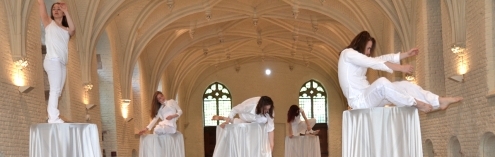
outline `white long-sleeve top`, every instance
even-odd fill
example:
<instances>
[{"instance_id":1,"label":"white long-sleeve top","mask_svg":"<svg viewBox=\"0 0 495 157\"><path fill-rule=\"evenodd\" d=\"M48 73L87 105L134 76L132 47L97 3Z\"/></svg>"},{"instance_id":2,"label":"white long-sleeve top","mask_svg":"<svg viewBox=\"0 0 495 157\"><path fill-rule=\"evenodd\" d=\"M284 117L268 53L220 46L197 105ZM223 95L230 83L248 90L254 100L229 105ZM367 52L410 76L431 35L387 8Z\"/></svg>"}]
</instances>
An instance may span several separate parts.
<instances>
[{"instance_id":1,"label":"white long-sleeve top","mask_svg":"<svg viewBox=\"0 0 495 157\"><path fill-rule=\"evenodd\" d=\"M267 122L267 131L270 132L274 130L274 118L271 118L268 113L261 115L256 114L256 107L258 103L258 102L261 97L254 97L246 100L234 107L232 109L228 117L232 120L236 114L239 114L240 119L247 122L252 122L259 123L266 120ZM275 116L274 113L273 116Z\"/></svg>"},{"instance_id":2,"label":"white long-sleeve top","mask_svg":"<svg viewBox=\"0 0 495 157\"><path fill-rule=\"evenodd\" d=\"M384 71L391 73L394 71L386 66L384 62L389 62L393 63L400 64L400 53L383 55L378 57L369 57L351 48L347 48L341 52L338 64L338 76L340 85L342 89L344 95L347 99L350 106L355 107L362 103L363 99L359 99L364 91L371 85L367 80L366 73L368 68Z\"/></svg>"},{"instance_id":3,"label":"white long-sleeve top","mask_svg":"<svg viewBox=\"0 0 495 157\"><path fill-rule=\"evenodd\" d=\"M177 101L171 99L162 103L162 104L157 114L149 124L147 127L149 131L150 130L154 127L156 122L160 119L163 120L158 124L161 125L168 125L176 128L177 127L176 124L177 119L181 116L182 112L181 108L178 105ZM167 120L166 117L174 114L180 115L170 120Z\"/></svg>"},{"instance_id":4,"label":"white long-sleeve top","mask_svg":"<svg viewBox=\"0 0 495 157\"><path fill-rule=\"evenodd\" d=\"M45 58L49 59L54 58L58 58L64 66L67 62L68 54L68 44L70 37L68 30L63 28L59 26L52 20L45 28L45 41L47 53L45 57Z\"/></svg>"}]
</instances>

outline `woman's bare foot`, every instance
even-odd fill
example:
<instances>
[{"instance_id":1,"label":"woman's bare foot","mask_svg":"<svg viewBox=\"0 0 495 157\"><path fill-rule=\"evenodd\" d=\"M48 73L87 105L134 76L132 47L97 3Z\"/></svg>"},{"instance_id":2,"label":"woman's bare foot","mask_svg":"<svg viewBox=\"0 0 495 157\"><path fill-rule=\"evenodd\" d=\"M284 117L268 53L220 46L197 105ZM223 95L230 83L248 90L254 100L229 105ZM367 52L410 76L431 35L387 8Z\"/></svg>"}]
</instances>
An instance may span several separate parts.
<instances>
[{"instance_id":1,"label":"woman's bare foot","mask_svg":"<svg viewBox=\"0 0 495 157\"><path fill-rule=\"evenodd\" d=\"M416 100L416 106L418 109L419 110L423 112L427 113L431 111L432 111L433 107L431 105L418 100Z\"/></svg>"},{"instance_id":2,"label":"woman's bare foot","mask_svg":"<svg viewBox=\"0 0 495 157\"><path fill-rule=\"evenodd\" d=\"M224 117L216 115L214 115L211 120L224 120Z\"/></svg>"},{"instance_id":3,"label":"woman's bare foot","mask_svg":"<svg viewBox=\"0 0 495 157\"><path fill-rule=\"evenodd\" d=\"M458 102L464 99L461 97L441 97L439 98L440 108L442 110L444 110L448 108L450 104Z\"/></svg>"},{"instance_id":4,"label":"woman's bare foot","mask_svg":"<svg viewBox=\"0 0 495 157\"><path fill-rule=\"evenodd\" d=\"M314 130L312 134L313 135L319 135L317 134L321 131L319 130Z\"/></svg>"}]
</instances>

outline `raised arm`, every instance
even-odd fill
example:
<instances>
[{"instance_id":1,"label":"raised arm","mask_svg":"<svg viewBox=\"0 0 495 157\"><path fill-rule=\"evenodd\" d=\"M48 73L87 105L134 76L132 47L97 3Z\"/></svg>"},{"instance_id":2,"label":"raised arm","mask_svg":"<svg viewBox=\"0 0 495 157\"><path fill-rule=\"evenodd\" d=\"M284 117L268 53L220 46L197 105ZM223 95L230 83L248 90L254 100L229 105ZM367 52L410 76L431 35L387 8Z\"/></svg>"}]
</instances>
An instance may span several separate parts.
<instances>
[{"instance_id":1,"label":"raised arm","mask_svg":"<svg viewBox=\"0 0 495 157\"><path fill-rule=\"evenodd\" d=\"M307 128L308 132L309 131L312 129L310 125L309 124L308 120L303 109L300 109L301 114L303 117L305 121Z\"/></svg>"},{"instance_id":2,"label":"raised arm","mask_svg":"<svg viewBox=\"0 0 495 157\"><path fill-rule=\"evenodd\" d=\"M51 21L51 18L49 17L47 12L46 10L46 6L44 2L44 0L37 0L38 2L40 15L42 22L45 28Z\"/></svg>"},{"instance_id":3,"label":"raised arm","mask_svg":"<svg viewBox=\"0 0 495 157\"><path fill-rule=\"evenodd\" d=\"M74 35L75 33L75 27L71 17L69 13L68 8L66 3L60 3L60 7L61 9L64 13L66 17L68 25L69 25L68 30L70 36Z\"/></svg>"},{"instance_id":4,"label":"raised arm","mask_svg":"<svg viewBox=\"0 0 495 157\"><path fill-rule=\"evenodd\" d=\"M402 52L400 55L400 58L401 60L406 58L416 56L419 52L418 48L414 48L410 49L410 50L406 52Z\"/></svg>"},{"instance_id":5,"label":"raised arm","mask_svg":"<svg viewBox=\"0 0 495 157\"><path fill-rule=\"evenodd\" d=\"M413 72L414 71L414 67L411 65L404 64L406 65L397 64L389 62L385 62L385 65L394 71L400 71L404 73L409 73L409 74Z\"/></svg>"},{"instance_id":6,"label":"raised arm","mask_svg":"<svg viewBox=\"0 0 495 157\"><path fill-rule=\"evenodd\" d=\"M388 56L389 58L392 57L396 58L398 60L400 56L400 54L393 54L379 57L375 58L369 57L354 50L347 49L343 51L341 55L345 55L342 57L348 62L358 66L370 68L377 70L385 71L391 73L394 71L399 71L407 73L411 73L415 69L410 65L402 65L399 63L393 63L382 59L380 58Z\"/></svg>"}]
</instances>

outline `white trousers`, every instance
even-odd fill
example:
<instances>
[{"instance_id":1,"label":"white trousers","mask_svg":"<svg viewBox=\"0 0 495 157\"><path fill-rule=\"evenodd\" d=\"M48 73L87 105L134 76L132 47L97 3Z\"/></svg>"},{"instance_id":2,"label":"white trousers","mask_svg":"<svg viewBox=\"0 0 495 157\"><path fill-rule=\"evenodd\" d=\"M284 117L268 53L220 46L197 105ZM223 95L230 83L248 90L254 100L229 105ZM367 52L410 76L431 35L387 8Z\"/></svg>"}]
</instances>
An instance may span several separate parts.
<instances>
[{"instance_id":1,"label":"white trousers","mask_svg":"<svg viewBox=\"0 0 495 157\"><path fill-rule=\"evenodd\" d=\"M154 134L160 135L167 134L172 134L176 133L176 128L172 126L166 125L157 125L154 129Z\"/></svg>"},{"instance_id":2,"label":"white trousers","mask_svg":"<svg viewBox=\"0 0 495 157\"><path fill-rule=\"evenodd\" d=\"M292 124L293 123L295 122L292 122L291 125L291 129L292 129L294 137L295 136L300 136L300 134L305 134L307 130L307 126L305 121L300 121L300 122L296 124ZM308 124L309 124L312 129L316 123L316 119L314 118L310 118L312 119L308 119Z\"/></svg>"},{"instance_id":3,"label":"white trousers","mask_svg":"<svg viewBox=\"0 0 495 157\"><path fill-rule=\"evenodd\" d=\"M58 58L47 58L46 60L45 58L43 65L46 72L47 72L50 89L48 103L47 111L48 113L48 123L64 122L59 119L60 114L58 108L58 100L61 95L66 79L66 66L63 64L61 62Z\"/></svg>"},{"instance_id":4,"label":"white trousers","mask_svg":"<svg viewBox=\"0 0 495 157\"><path fill-rule=\"evenodd\" d=\"M439 96L423 89L419 86L410 82L406 81L391 82L383 77L378 79L374 82L367 88L363 94L362 99L363 97L362 105L359 105L359 109L360 108L382 107L388 104L393 104L400 107L403 106L411 106L416 104L415 99L426 103L431 105L435 109L439 108Z\"/></svg>"}]
</instances>

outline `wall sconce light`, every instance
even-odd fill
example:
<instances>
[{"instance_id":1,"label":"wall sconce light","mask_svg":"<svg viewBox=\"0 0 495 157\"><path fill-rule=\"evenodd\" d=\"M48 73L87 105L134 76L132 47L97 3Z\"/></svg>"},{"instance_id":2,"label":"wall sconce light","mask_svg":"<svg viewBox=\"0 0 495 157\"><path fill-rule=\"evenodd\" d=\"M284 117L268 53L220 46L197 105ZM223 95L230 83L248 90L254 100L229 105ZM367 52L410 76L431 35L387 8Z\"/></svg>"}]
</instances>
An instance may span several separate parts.
<instances>
[{"instance_id":1,"label":"wall sconce light","mask_svg":"<svg viewBox=\"0 0 495 157\"><path fill-rule=\"evenodd\" d=\"M459 63L458 64L458 75L455 75L448 78L450 79L457 82L464 82L464 74L467 73L467 65L464 61L465 50L467 50L463 47L458 45L453 45L453 47L451 49L452 52L457 55L460 59Z\"/></svg>"},{"instance_id":2,"label":"wall sconce light","mask_svg":"<svg viewBox=\"0 0 495 157\"><path fill-rule=\"evenodd\" d=\"M122 107L121 105L122 117L125 119L129 118L128 117L128 107L131 101L130 99L121 99L121 103Z\"/></svg>"},{"instance_id":3,"label":"wall sconce light","mask_svg":"<svg viewBox=\"0 0 495 157\"><path fill-rule=\"evenodd\" d=\"M21 74L22 69L28 66L28 63L26 59L20 59L16 61L15 60L14 64L17 71L16 75L15 73L14 83L15 85L19 87L19 89L18 87L19 92L23 93L27 93L33 89L33 87L25 85L25 82L22 76L22 72Z\"/></svg>"},{"instance_id":4,"label":"wall sconce light","mask_svg":"<svg viewBox=\"0 0 495 157\"><path fill-rule=\"evenodd\" d=\"M90 83L85 83L84 85L83 83L83 87L87 93L89 91L93 88L93 85Z\"/></svg>"},{"instance_id":5,"label":"wall sconce light","mask_svg":"<svg viewBox=\"0 0 495 157\"><path fill-rule=\"evenodd\" d=\"M409 81L414 81L415 79L415 78L413 74L406 74L405 77L406 80Z\"/></svg>"},{"instance_id":6,"label":"wall sconce light","mask_svg":"<svg viewBox=\"0 0 495 157\"><path fill-rule=\"evenodd\" d=\"M453 48L452 46L451 51L455 54L460 56L464 54L465 48L457 45L453 45Z\"/></svg>"},{"instance_id":7,"label":"wall sconce light","mask_svg":"<svg viewBox=\"0 0 495 157\"><path fill-rule=\"evenodd\" d=\"M23 59L21 59L14 62L14 63L16 67L16 69L21 70L27 66L28 64L27 60Z\"/></svg>"}]
</instances>

